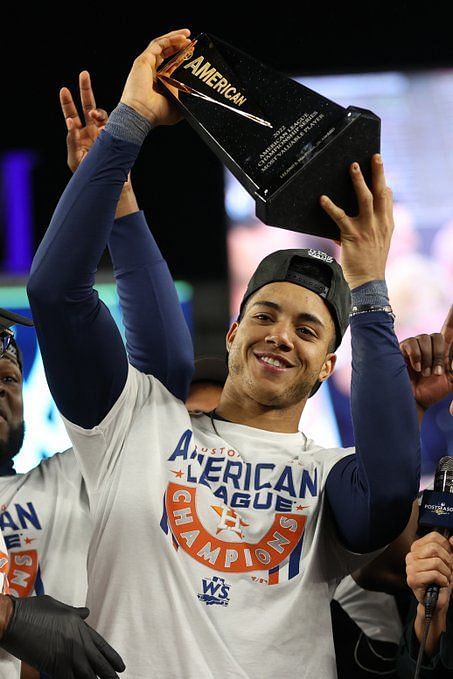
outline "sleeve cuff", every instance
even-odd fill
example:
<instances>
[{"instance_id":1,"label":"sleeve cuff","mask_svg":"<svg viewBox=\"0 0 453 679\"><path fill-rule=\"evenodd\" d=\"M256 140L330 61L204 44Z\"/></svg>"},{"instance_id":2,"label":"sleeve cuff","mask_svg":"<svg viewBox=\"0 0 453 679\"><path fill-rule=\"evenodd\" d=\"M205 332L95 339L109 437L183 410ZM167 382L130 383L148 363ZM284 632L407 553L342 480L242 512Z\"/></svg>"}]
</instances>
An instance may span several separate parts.
<instances>
[{"instance_id":1,"label":"sleeve cuff","mask_svg":"<svg viewBox=\"0 0 453 679\"><path fill-rule=\"evenodd\" d=\"M373 280L355 288L351 292L352 302L352 306L370 305L383 306L388 306L389 304L388 289L385 280Z\"/></svg>"},{"instance_id":2,"label":"sleeve cuff","mask_svg":"<svg viewBox=\"0 0 453 679\"><path fill-rule=\"evenodd\" d=\"M119 103L117 107L113 110L104 129L114 137L141 146L152 127L151 123L143 116L127 105L123 103Z\"/></svg>"}]
</instances>

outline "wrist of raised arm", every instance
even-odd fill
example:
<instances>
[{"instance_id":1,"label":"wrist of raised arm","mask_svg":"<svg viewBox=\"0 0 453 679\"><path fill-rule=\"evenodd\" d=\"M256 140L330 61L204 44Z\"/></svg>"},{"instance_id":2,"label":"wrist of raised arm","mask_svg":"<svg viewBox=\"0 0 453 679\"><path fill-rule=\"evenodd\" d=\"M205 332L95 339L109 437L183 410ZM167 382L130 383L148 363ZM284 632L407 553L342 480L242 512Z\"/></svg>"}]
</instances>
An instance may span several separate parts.
<instances>
[{"instance_id":1,"label":"wrist of raised arm","mask_svg":"<svg viewBox=\"0 0 453 679\"><path fill-rule=\"evenodd\" d=\"M389 305L389 296L386 281L383 279L374 279L353 287L351 291L351 295L352 305L374 304L375 305Z\"/></svg>"},{"instance_id":2,"label":"wrist of raised arm","mask_svg":"<svg viewBox=\"0 0 453 679\"><path fill-rule=\"evenodd\" d=\"M366 283L356 287L351 292L351 311L350 316L352 317L357 315L379 311L383 311L394 317L393 311L389 302L388 292L385 280L371 280Z\"/></svg>"},{"instance_id":3,"label":"wrist of raised arm","mask_svg":"<svg viewBox=\"0 0 453 679\"><path fill-rule=\"evenodd\" d=\"M146 117L124 102L120 102L116 108L112 112L104 129L113 136L128 142L141 146L153 126L151 122Z\"/></svg>"}]
</instances>

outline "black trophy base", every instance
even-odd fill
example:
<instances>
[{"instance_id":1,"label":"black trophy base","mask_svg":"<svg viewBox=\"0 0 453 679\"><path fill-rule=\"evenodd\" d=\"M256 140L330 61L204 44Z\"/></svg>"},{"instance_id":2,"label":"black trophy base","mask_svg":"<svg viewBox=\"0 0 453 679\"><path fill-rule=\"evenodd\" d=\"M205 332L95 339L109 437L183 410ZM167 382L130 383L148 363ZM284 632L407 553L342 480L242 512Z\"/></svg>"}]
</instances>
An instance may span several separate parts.
<instances>
[{"instance_id":1,"label":"black trophy base","mask_svg":"<svg viewBox=\"0 0 453 679\"><path fill-rule=\"evenodd\" d=\"M319 199L322 194L326 195L349 215L355 217L358 213L358 206L351 179L349 168L353 162L358 162L368 186L371 187L371 155L380 152L380 119L369 111L350 106L347 110L360 115L352 116L352 120L333 136L332 140L326 144L308 160L277 191L265 196L255 193L256 205L256 216L263 222L268 225L336 240L340 240L340 231L336 225L320 206Z\"/></svg>"}]
</instances>

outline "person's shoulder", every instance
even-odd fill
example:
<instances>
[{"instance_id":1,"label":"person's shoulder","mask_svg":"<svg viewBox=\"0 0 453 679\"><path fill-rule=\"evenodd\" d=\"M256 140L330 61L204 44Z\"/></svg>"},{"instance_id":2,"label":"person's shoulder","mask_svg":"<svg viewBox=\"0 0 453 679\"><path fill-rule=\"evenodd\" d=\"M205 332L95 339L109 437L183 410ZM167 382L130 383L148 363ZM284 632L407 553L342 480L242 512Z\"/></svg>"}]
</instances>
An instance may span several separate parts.
<instances>
[{"instance_id":1,"label":"person's shoulder","mask_svg":"<svg viewBox=\"0 0 453 679\"><path fill-rule=\"evenodd\" d=\"M0 478L0 496L2 500L7 496L5 494L17 493L22 489L27 489L29 493L34 489L39 492L45 492L51 488L58 488L63 492L72 492L73 488L78 494L80 491L80 487L83 482L81 473L75 456L72 448L62 452L58 452L41 460L36 466L26 472L5 477Z\"/></svg>"},{"instance_id":2,"label":"person's shoulder","mask_svg":"<svg viewBox=\"0 0 453 679\"><path fill-rule=\"evenodd\" d=\"M3 500L5 492L11 492L11 490L15 490L23 484L27 477L27 473L20 473L14 474L15 473L2 476L0 476L0 504L3 503Z\"/></svg>"},{"instance_id":3,"label":"person's shoulder","mask_svg":"<svg viewBox=\"0 0 453 679\"><path fill-rule=\"evenodd\" d=\"M79 487L83 481L82 476L77 459L72 448L70 448L65 451L55 453L51 456L41 461L39 465L28 473L32 477L40 477L43 482L48 483L57 483L61 486L67 483Z\"/></svg>"},{"instance_id":4,"label":"person's shoulder","mask_svg":"<svg viewBox=\"0 0 453 679\"><path fill-rule=\"evenodd\" d=\"M323 461L339 460L350 455L355 455L355 447L349 447L347 448L331 446L324 446L317 443L313 439L306 438L305 448L304 452L308 455L311 455Z\"/></svg>"},{"instance_id":5,"label":"person's shoulder","mask_svg":"<svg viewBox=\"0 0 453 679\"><path fill-rule=\"evenodd\" d=\"M143 373L129 363L129 371L128 380L126 387L131 391L135 391L140 401L145 401L151 398L162 401L167 405L173 403L182 405L182 401L169 391L165 385L152 375Z\"/></svg>"},{"instance_id":6,"label":"person's shoulder","mask_svg":"<svg viewBox=\"0 0 453 679\"><path fill-rule=\"evenodd\" d=\"M318 444L311 439L307 439L303 456L305 459L309 458L315 462L317 467L320 469L322 478L322 486L326 480L329 473L336 464L345 458L351 456L355 456L355 448L353 447L346 448L334 447L325 447Z\"/></svg>"}]
</instances>

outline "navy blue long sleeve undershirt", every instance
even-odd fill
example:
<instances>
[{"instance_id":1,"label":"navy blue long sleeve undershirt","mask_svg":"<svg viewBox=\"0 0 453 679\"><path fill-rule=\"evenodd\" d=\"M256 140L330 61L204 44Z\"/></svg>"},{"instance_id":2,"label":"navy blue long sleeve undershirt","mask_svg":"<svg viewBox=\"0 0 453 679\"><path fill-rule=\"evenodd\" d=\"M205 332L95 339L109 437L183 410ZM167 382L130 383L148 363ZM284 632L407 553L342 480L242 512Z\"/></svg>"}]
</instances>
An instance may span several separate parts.
<instances>
[{"instance_id":1,"label":"navy blue long sleeve undershirt","mask_svg":"<svg viewBox=\"0 0 453 679\"><path fill-rule=\"evenodd\" d=\"M372 312L351 317L352 364L351 407L356 453L343 459L332 468L327 480L326 491L340 534L345 542L353 551L366 552L384 545L396 538L406 526L410 516L412 502L419 490L420 458L420 444L416 410L406 366L393 330L393 321L387 312Z\"/></svg>"},{"instance_id":2,"label":"navy blue long sleeve undershirt","mask_svg":"<svg viewBox=\"0 0 453 679\"><path fill-rule=\"evenodd\" d=\"M108 244L113 266L125 329L127 353L131 364L141 372L154 375L176 396L182 400L186 398L194 367L193 346L189 330L185 321L174 284L166 263L151 233L143 212L139 210L115 221Z\"/></svg>"},{"instance_id":3,"label":"navy blue long sleeve undershirt","mask_svg":"<svg viewBox=\"0 0 453 679\"><path fill-rule=\"evenodd\" d=\"M85 428L91 428L101 421L120 395L127 377L127 360L121 338L113 320L93 289L94 273L110 234L117 202L123 184L139 150L140 146L112 137L106 130L99 138L61 197L50 225L34 259L28 291L49 385L59 409L68 419ZM352 318L353 364L352 408L358 455L348 457L336 464L329 475L326 490L342 540L354 551L370 551L390 541L403 530L409 517L412 501L418 491L419 447L416 414L406 369L395 338L390 317L382 311ZM161 295L152 265L147 271L153 280L153 294ZM135 293L126 273L124 299Z\"/></svg>"},{"instance_id":4,"label":"navy blue long sleeve undershirt","mask_svg":"<svg viewBox=\"0 0 453 679\"><path fill-rule=\"evenodd\" d=\"M50 389L59 408L66 417L89 429L101 421L121 393L127 376L127 359L120 334L108 310L92 287L97 266L108 239L116 275L132 365L141 370L148 368L179 398L185 398L193 369L193 351L189 332L185 323L170 274L142 215L137 214L119 219L112 231L117 203L123 184L139 150L140 146L117 140L105 132L71 179L58 204L46 234L35 256L27 288ZM146 366L143 361L143 347L150 344ZM148 318L152 320L145 326L138 323ZM134 327L139 331L140 341L134 333ZM150 280L157 286L153 291Z\"/></svg>"}]
</instances>

